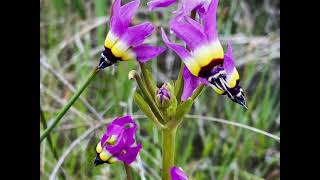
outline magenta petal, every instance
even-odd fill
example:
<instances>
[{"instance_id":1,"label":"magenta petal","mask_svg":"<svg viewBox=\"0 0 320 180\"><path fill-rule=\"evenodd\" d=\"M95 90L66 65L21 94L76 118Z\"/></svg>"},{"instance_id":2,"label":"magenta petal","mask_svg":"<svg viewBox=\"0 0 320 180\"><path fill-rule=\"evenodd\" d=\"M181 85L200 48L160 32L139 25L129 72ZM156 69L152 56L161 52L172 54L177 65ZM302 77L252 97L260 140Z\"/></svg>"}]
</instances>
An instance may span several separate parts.
<instances>
[{"instance_id":1,"label":"magenta petal","mask_svg":"<svg viewBox=\"0 0 320 180\"><path fill-rule=\"evenodd\" d=\"M178 14L179 15L183 15L187 16L190 15L191 11L195 9L199 9L197 8L201 7L205 0L182 0L180 4L179 3L178 11L177 9L174 13Z\"/></svg>"},{"instance_id":2,"label":"magenta petal","mask_svg":"<svg viewBox=\"0 0 320 180\"><path fill-rule=\"evenodd\" d=\"M182 73L184 81L184 86L183 93L181 97L182 102L183 101L186 101L192 94L193 92L200 84L201 83L200 78L197 77L191 74L191 73L185 65Z\"/></svg>"},{"instance_id":3,"label":"magenta petal","mask_svg":"<svg viewBox=\"0 0 320 180\"><path fill-rule=\"evenodd\" d=\"M230 42L228 42L227 50L225 54L224 53L224 58L223 67L225 70L227 74L231 74L234 71L235 65L233 58L232 51L232 47Z\"/></svg>"},{"instance_id":4,"label":"magenta petal","mask_svg":"<svg viewBox=\"0 0 320 180\"><path fill-rule=\"evenodd\" d=\"M171 180L188 180L188 178L186 174L179 168L175 166L172 166L170 170Z\"/></svg>"},{"instance_id":5,"label":"magenta petal","mask_svg":"<svg viewBox=\"0 0 320 180\"><path fill-rule=\"evenodd\" d=\"M184 61L189 57L192 55L183 47L179 45L173 43L169 41L167 36L163 29L164 28L161 28L162 38L166 45L167 46L178 54L179 57Z\"/></svg>"},{"instance_id":6,"label":"magenta petal","mask_svg":"<svg viewBox=\"0 0 320 180\"><path fill-rule=\"evenodd\" d=\"M139 6L140 2L140 0L135 0L128 3L121 7L120 8L121 2L121 0L115 0L115 1L112 6L111 16L110 21L110 29L113 33L119 37L120 37L125 33L129 26L136 11Z\"/></svg>"},{"instance_id":7,"label":"magenta petal","mask_svg":"<svg viewBox=\"0 0 320 180\"><path fill-rule=\"evenodd\" d=\"M119 37L125 32L128 26L125 26L122 21L119 14L120 12L120 10L121 0L115 0L113 4L111 9L110 24L110 29L113 33Z\"/></svg>"},{"instance_id":8,"label":"magenta petal","mask_svg":"<svg viewBox=\"0 0 320 180\"><path fill-rule=\"evenodd\" d=\"M130 116L123 116L125 117L117 118L112 122L113 125L124 126L128 124L133 124L131 125L136 126L136 123L134 122L132 117Z\"/></svg>"},{"instance_id":9,"label":"magenta petal","mask_svg":"<svg viewBox=\"0 0 320 180\"><path fill-rule=\"evenodd\" d=\"M178 37L185 42L190 49L193 50L205 43L207 42L207 39L205 34L202 28L200 28L198 24L191 20L188 20L193 23L190 23L185 20L186 19L191 18L186 16L183 18L178 17L174 19L170 22L170 28L177 36Z\"/></svg>"},{"instance_id":10,"label":"magenta petal","mask_svg":"<svg viewBox=\"0 0 320 180\"><path fill-rule=\"evenodd\" d=\"M208 8L207 13L204 18L204 24L205 34L206 34L209 41L215 40L218 36L217 31L216 21L217 21L216 17L218 4L219 0L212 0Z\"/></svg>"},{"instance_id":11,"label":"magenta petal","mask_svg":"<svg viewBox=\"0 0 320 180\"><path fill-rule=\"evenodd\" d=\"M149 11L150 11L160 8L167 7L171 5L177 1L175 0L152 0L147 3L147 4Z\"/></svg>"},{"instance_id":12,"label":"magenta petal","mask_svg":"<svg viewBox=\"0 0 320 180\"><path fill-rule=\"evenodd\" d=\"M107 127L106 133L105 133L101 139L101 144L104 144L105 142L110 136L115 135L119 137L120 136L122 136L124 129L123 127L116 125L109 124Z\"/></svg>"},{"instance_id":13,"label":"magenta petal","mask_svg":"<svg viewBox=\"0 0 320 180\"><path fill-rule=\"evenodd\" d=\"M118 139L118 141L113 145L106 145L106 149L112 154L116 154L120 152L124 149L131 146L135 141L134 135L136 130L136 128L134 127L132 128L126 128Z\"/></svg>"},{"instance_id":14,"label":"magenta petal","mask_svg":"<svg viewBox=\"0 0 320 180\"><path fill-rule=\"evenodd\" d=\"M129 147L125 149L124 148L125 153L121 153L114 156L127 164L131 164L136 158L139 152L142 147L142 145L140 144L136 145L138 146L133 147Z\"/></svg>"},{"instance_id":15,"label":"magenta petal","mask_svg":"<svg viewBox=\"0 0 320 180\"><path fill-rule=\"evenodd\" d=\"M129 26L140 4L140 0L135 0L133 1L132 1L124 5L120 8L120 17L122 20L124 25L127 27Z\"/></svg>"},{"instance_id":16,"label":"magenta petal","mask_svg":"<svg viewBox=\"0 0 320 180\"><path fill-rule=\"evenodd\" d=\"M135 26L129 27L127 32L123 35L121 39L126 42L128 46L137 46L143 43L143 42L147 37L151 35L154 30L154 26L150 22L146 22Z\"/></svg>"},{"instance_id":17,"label":"magenta petal","mask_svg":"<svg viewBox=\"0 0 320 180\"><path fill-rule=\"evenodd\" d=\"M138 46L137 46L131 49L135 52L138 61L142 63L146 62L154 58L166 50L165 49L164 47L159 47L148 45L143 44Z\"/></svg>"}]
</instances>

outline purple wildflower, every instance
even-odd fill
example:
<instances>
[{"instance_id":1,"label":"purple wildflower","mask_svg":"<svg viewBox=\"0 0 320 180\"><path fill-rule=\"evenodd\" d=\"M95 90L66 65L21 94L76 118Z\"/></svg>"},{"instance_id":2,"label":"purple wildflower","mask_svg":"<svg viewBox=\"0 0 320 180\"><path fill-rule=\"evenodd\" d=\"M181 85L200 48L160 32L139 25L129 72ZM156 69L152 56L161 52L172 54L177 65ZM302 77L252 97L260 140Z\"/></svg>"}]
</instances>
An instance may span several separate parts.
<instances>
[{"instance_id":1,"label":"purple wildflower","mask_svg":"<svg viewBox=\"0 0 320 180\"><path fill-rule=\"evenodd\" d=\"M180 167L173 166L170 170L171 180L188 180L188 178L186 174L184 172Z\"/></svg>"},{"instance_id":2,"label":"purple wildflower","mask_svg":"<svg viewBox=\"0 0 320 180\"><path fill-rule=\"evenodd\" d=\"M210 2L210 0L182 0L178 3L178 7L176 11L174 11L175 14L180 15L188 15L190 14L192 10L196 10L197 13L202 17L205 13L207 9ZM150 11L152 11L161 8L167 7L172 5L178 1L176 0L152 0L147 3L147 4Z\"/></svg>"},{"instance_id":3,"label":"purple wildflower","mask_svg":"<svg viewBox=\"0 0 320 180\"><path fill-rule=\"evenodd\" d=\"M162 33L162 37L165 44L179 55L186 67L183 72L183 75L185 83L182 99L184 101L191 96L193 91L202 83L211 86L218 94L223 95L227 94L228 97L233 101L245 107L246 107L246 103L242 89L239 84L240 78L237 70L235 67L234 59L232 53L231 43L228 43L228 48L225 55L219 40L216 25L216 17L218 2L218 0L213 0L210 4L206 13L203 18L203 25L200 23L187 16L177 17L170 21L170 28L175 34L178 37L186 43L190 51L182 46L173 43L169 41L167 36L163 29L161 29Z\"/></svg>"},{"instance_id":4,"label":"purple wildflower","mask_svg":"<svg viewBox=\"0 0 320 180\"><path fill-rule=\"evenodd\" d=\"M97 155L94 163L96 166L100 164L105 163L111 164L117 161L122 161L127 164L131 164L136 158L142 146L141 144L136 145L134 136L137 128L137 124L134 121L131 116L126 116L119 118L115 119L112 123L107 126L107 130L96 147L96 151Z\"/></svg>"},{"instance_id":5,"label":"purple wildflower","mask_svg":"<svg viewBox=\"0 0 320 180\"><path fill-rule=\"evenodd\" d=\"M145 22L134 26L129 27L130 24L140 4L140 0L134 0L122 6L121 5L121 0L115 0L112 6L110 20L110 29L105 40L104 47L105 45L105 50L101 53L101 57L99 65L100 69L110 66L118 61L126 61L135 59L142 63L146 62L154 58L164 51L166 49L163 47L159 47L143 44L144 40L153 33L154 29L153 24L149 22Z\"/></svg>"},{"instance_id":6,"label":"purple wildflower","mask_svg":"<svg viewBox=\"0 0 320 180\"><path fill-rule=\"evenodd\" d=\"M147 3L149 10L150 11L160 8L162 8L170 6L178 0L152 0Z\"/></svg>"}]
</instances>

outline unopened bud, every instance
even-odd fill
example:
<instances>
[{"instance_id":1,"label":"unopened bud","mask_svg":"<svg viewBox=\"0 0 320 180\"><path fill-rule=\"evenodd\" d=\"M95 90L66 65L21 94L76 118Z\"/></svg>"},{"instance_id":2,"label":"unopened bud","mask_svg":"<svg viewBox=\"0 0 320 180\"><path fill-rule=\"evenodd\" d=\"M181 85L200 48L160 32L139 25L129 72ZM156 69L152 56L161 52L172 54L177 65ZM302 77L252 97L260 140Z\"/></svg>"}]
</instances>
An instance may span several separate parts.
<instances>
[{"instance_id":1,"label":"unopened bud","mask_svg":"<svg viewBox=\"0 0 320 180\"><path fill-rule=\"evenodd\" d=\"M170 106L172 102L172 100L171 96L172 92L171 93L172 88L170 84L166 83L162 85L162 87L158 89L156 96L156 102L158 106L162 108L166 108Z\"/></svg>"}]
</instances>

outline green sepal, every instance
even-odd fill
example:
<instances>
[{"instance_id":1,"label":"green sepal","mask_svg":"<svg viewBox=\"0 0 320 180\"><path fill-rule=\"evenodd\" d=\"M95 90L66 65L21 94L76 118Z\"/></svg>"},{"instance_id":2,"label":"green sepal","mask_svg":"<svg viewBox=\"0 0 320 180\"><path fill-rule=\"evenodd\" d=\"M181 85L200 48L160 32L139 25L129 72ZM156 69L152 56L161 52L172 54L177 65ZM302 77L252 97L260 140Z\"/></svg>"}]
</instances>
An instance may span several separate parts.
<instances>
[{"instance_id":1,"label":"green sepal","mask_svg":"<svg viewBox=\"0 0 320 180\"><path fill-rule=\"evenodd\" d=\"M180 71L177 79L175 83L174 90L174 94L176 98L179 103L181 102L181 98L183 91L184 83L182 75L182 71L184 66L182 62L181 64Z\"/></svg>"}]
</instances>

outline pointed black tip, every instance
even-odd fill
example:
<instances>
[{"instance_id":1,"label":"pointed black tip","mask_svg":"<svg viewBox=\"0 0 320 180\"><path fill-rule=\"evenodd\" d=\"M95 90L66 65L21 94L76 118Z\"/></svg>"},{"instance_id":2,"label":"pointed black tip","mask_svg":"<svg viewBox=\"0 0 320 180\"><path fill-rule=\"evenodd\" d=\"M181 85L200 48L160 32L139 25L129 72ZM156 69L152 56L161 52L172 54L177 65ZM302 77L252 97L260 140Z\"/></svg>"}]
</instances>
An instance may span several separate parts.
<instances>
[{"instance_id":1,"label":"pointed black tip","mask_svg":"<svg viewBox=\"0 0 320 180\"><path fill-rule=\"evenodd\" d=\"M97 166L103 163L99 157L97 155L94 161L94 165Z\"/></svg>"}]
</instances>

